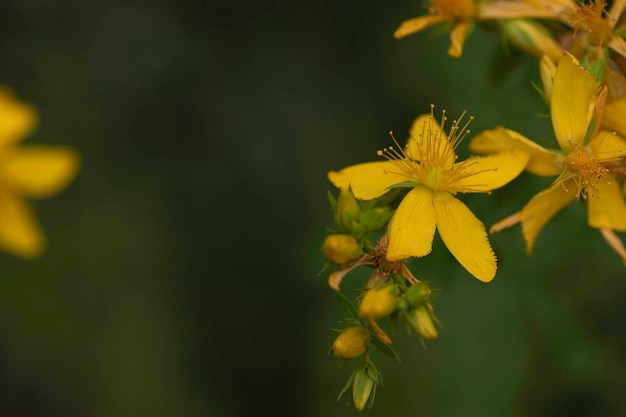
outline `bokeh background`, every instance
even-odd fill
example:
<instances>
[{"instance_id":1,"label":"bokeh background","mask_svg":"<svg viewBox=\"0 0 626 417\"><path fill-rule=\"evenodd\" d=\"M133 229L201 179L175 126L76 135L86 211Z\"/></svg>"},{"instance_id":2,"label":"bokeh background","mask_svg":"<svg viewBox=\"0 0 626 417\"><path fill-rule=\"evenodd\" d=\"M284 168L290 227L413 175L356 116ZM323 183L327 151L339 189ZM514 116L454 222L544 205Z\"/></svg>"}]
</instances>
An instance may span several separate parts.
<instances>
[{"instance_id":1,"label":"bokeh background","mask_svg":"<svg viewBox=\"0 0 626 417\"><path fill-rule=\"evenodd\" d=\"M39 109L41 125L26 142L76 146L84 159L80 175L64 193L34 204L48 236L49 248L41 258L29 262L0 253L0 413L3 417L144 416L436 416L440 417L497 416L625 416L626 412L626 270L596 232L586 226L584 207L573 204L544 229L532 257L525 256L519 227L492 236L501 271L490 285L476 281L456 263L437 238L432 255L411 264L416 275L442 291L434 306L446 329L424 349L416 338L399 333L395 339L401 365L381 356L376 362L386 381L373 409L360 414L336 397L353 367L327 355L343 314L322 273L321 240L333 220L326 199L326 171L375 158L375 150L387 144L389 129L402 138L415 117L433 103L455 115L466 109L475 116L473 132L503 124L548 145L553 139L546 107L530 82L538 82L537 62L508 49L497 35L474 31L461 60L446 57L447 38L431 32L396 42L391 35L401 21L424 11L419 1L291 1L241 2L188 0L120 1L62 0L5 0L0 7L0 81ZM464 199L487 226L519 209L526 200L550 182L524 175L504 190ZM346 292L363 284L363 273L346 280Z\"/></svg>"}]
</instances>

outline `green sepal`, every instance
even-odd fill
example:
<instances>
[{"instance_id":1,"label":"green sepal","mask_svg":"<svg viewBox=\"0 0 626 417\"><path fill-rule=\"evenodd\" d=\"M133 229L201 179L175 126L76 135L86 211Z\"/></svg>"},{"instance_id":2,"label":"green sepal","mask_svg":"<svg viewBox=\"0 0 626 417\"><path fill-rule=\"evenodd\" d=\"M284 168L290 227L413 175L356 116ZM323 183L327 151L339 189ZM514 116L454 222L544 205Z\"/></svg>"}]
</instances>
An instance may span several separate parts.
<instances>
[{"instance_id":1,"label":"green sepal","mask_svg":"<svg viewBox=\"0 0 626 417\"><path fill-rule=\"evenodd\" d=\"M357 372L359 371L359 368L356 368L352 373L348 379L345 385L340 392L338 397L337 399L337 403L341 398L341 396L349 390L353 382Z\"/></svg>"},{"instance_id":2,"label":"green sepal","mask_svg":"<svg viewBox=\"0 0 626 417\"><path fill-rule=\"evenodd\" d=\"M331 192L332 191L327 191L327 197L331 206L333 213L336 213L337 209L337 201L335 197Z\"/></svg>"},{"instance_id":3,"label":"green sepal","mask_svg":"<svg viewBox=\"0 0 626 417\"><path fill-rule=\"evenodd\" d=\"M357 310L354 304L340 291L336 291L341 302L344 306L353 320L359 320L359 318Z\"/></svg>"},{"instance_id":4,"label":"green sepal","mask_svg":"<svg viewBox=\"0 0 626 417\"><path fill-rule=\"evenodd\" d=\"M587 56L582 60L581 64L583 67L585 69L593 75L598 81L602 81L604 78L604 71L606 66L606 62L604 59L589 61Z\"/></svg>"},{"instance_id":5,"label":"green sepal","mask_svg":"<svg viewBox=\"0 0 626 417\"><path fill-rule=\"evenodd\" d=\"M386 189L389 190L397 188L413 188L420 184L413 181L405 181L400 183L399 183L388 186Z\"/></svg>"},{"instance_id":6,"label":"green sepal","mask_svg":"<svg viewBox=\"0 0 626 417\"><path fill-rule=\"evenodd\" d=\"M379 349L383 353L391 358L400 362L400 358L392 347L387 343L380 338L376 334L372 334L372 338L370 339L371 343Z\"/></svg>"}]
</instances>

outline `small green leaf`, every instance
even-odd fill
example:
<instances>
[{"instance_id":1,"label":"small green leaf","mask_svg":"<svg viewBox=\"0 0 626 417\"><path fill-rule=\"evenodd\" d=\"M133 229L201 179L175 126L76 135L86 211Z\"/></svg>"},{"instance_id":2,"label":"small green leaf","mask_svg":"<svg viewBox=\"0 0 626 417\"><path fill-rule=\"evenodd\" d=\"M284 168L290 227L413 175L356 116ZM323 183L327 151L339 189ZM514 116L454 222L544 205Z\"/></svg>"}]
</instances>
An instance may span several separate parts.
<instances>
[{"instance_id":1,"label":"small green leaf","mask_svg":"<svg viewBox=\"0 0 626 417\"><path fill-rule=\"evenodd\" d=\"M335 212L337 211L337 201L335 197L331 192L332 191L327 191L327 196L330 204L334 213Z\"/></svg>"},{"instance_id":2,"label":"small green leaf","mask_svg":"<svg viewBox=\"0 0 626 417\"><path fill-rule=\"evenodd\" d=\"M344 294L339 291L337 291L340 300L348 312L352 319L359 320L359 318L356 307L355 306Z\"/></svg>"},{"instance_id":3,"label":"small green leaf","mask_svg":"<svg viewBox=\"0 0 626 417\"><path fill-rule=\"evenodd\" d=\"M397 188L413 188L420 184L413 181L407 181L403 182L391 185L385 188L388 190L394 189Z\"/></svg>"},{"instance_id":4,"label":"small green leaf","mask_svg":"<svg viewBox=\"0 0 626 417\"><path fill-rule=\"evenodd\" d=\"M373 334L373 336L371 339L371 343L379 349L383 353L391 358L400 362L400 358L392 347L387 343L378 337L377 335Z\"/></svg>"}]
</instances>

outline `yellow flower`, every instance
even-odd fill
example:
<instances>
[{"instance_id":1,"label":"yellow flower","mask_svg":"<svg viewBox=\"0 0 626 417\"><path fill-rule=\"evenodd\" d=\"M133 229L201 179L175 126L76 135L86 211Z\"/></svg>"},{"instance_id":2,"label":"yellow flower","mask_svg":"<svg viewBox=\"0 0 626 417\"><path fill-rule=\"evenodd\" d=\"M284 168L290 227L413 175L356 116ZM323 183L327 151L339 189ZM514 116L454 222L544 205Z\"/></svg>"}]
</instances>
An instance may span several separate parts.
<instances>
[{"instance_id":1,"label":"yellow flower","mask_svg":"<svg viewBox=\"0 0 626 417\"><path fill-rule=\"evenodd\" d=\"M620 0L612 2L612 7L608 11L604 10L607 3L603 0L592 0L588 2L579 2L571 0L563 0L563 13L561 13L562 21L574 29L574 39L570 50L576 56L580 58L584 57L592 61L606 58L603 48L606 46L626 58L626 42L616 31L616 26L626 6L626 2Z\"/></svg>"},{"instance_id":2,"label":"yellow flower","mask_svg":"<svg viewBox=\"0 0 626 417\"><path fill-rule=\"evenodd\" d=\"M342 234L333 234L326 237L323 243L322 249L327 258L332 262L339 265L345 264L361 256L362 252L361 247L354 237Z\"/></svg>"},{"instance_id":3,"label":"yellow flower","mask_svg":"<svg viewBox=\"0 0 626 417\"><path fill-rule=\"evenodd\" d=\"M0 87L0 247L15 255L27 258L39 255L45 247L43 234L25 198L42 198L54 195L67 185L76 174L79 166L79 156L73 149L62 147L38 146L18 146L19 141L33 130L37 122L36 111L29 105L16 100L8 89Z\"/></svg>"},{"instance_id":4,"label":"yellow flower","mask_svg":"<svg viewBox=\"0 0 626 417\"><path fill-rule=\"evenodd\" d=\"M428 5L429 14L404 21L393 35L397 38L402 38L426 28L441 23L447 23L453 25L450 35L451 44L448 50L449 55L456 58L461 57L465 40L477 21L500 19L535 18L557 18L561 8L552 7L544 2L534 2L519 0L478 1L472 0L429 0ZM533 30L531 34L538 33Z\"/></svg>"},{"instance_id":5,"label":"yellow flower","mask_svg":"<svg viewBox=\"0 0 626 417\"><path fill-rule=\"evenodd\" d=\"M350 359L358 357L365 352L370 336L369 332L364 327L350 327L341 333L334 342L332 348L333 354L344 359Z\"/></svg>"},{"instance_id":6,"label":"yellow flower","mask_svg":"<svg viewBox=\"0 0 626 417\"><path fill-rule=\"evenodd\" d=\"M491 231L498 231L521 221L523 234L526 242L527 253L531 253L537 236L547 222L560 210L581 196L588 200L588 222L590 226L600 229L611 246L615 249L617 244L609 239L613 230L626 231L626 206L618 181L608 168L626 155L626 140L613 132L600 129L596 131L591 124L596 110L596 102L601 91L599 82L590 73L583 69L577 60L570 54L565 54L559 62L554 75L550 104L553 128L560 150L548 150L527 139L518 133L501 127L484 132L474 138L469 147L476 152L488 153L499 152L503 150L520 149L531 155L526 169L538 175L559 177L551 187L533 197L521 211L493 226Z\"/></svg>"},{"instance_id":7,"label":"yellow flower","mask_svg":"<svg viewBox=\"0 0 626 417\"><path fill-rule=\"evenodd\" d=\"M361 301L358 312L360 316L369 318L373 320L382 318L392 313L395 309L395 304L399 294L398 288L394 285L387 285L382 287L375 287L368 290Z\"/></svg>"},{"instance_id":8,"label":"yellow flower","mask_svg":"<svg viewBox=\"0 0 626 417\"><path fill-rule=\"evenodd\" d=\"M455 148L469 131L460 125L461 118L453 122L448 136L443 131L446 119L444 111L441 128L434 119L432 114L418 117L413 124L406 150L390 147L378 152L388 161L373 162L351 166L337 172L329 172L329 179L336 186L342 189L350 187L357 198L367 200L382 196L392 187L412 187L400 204L389 225L387 259L393 262L411 257L421 257L430 253L435 230L437 229L447 247L456 259L474 276L482 281L489 282L496 274L496 259L490 245L483 225L462 202L453 196L458 193L489 192L504 185L513 179L524 169L529 157L524 151L511 151L487 157L473 157L458 163Z\"/></svg>"}]
</instances>

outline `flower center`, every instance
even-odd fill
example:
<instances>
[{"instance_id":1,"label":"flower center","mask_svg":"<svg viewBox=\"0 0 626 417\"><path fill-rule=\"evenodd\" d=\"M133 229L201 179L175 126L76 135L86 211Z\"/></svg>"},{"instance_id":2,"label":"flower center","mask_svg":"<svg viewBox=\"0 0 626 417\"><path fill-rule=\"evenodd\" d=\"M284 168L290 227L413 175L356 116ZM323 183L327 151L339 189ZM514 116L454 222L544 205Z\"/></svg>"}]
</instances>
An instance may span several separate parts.
<instances>
[{"instance_id":1,"label":"flower center","mask_svg":"<svg viewBox=\"0 0 626 417\"><path fill-rule=\"evenodd\" d=\"M573 150L565 159L565 164L567 169L556 182L562 183L569 178L573 178L576 182L578 186L578 195L586 198L590 195L597 198L598 194L597 186L602 181L608 181L609 170L596 158L586 150L578 145L575 145Z\"/></svg>"},{"instance_id":2,"label":"flower center","mask_svg":"<svg viewBox=\"0 0 626 417\"><path fill-rule=\"evenodd\" d=\"M433 15L441 15L446 16L460 20L465 20L469 19L475 15L475 7L472 0L431 0L428 7L429 13Z\"/></svg>"},{"instance_id":3,"label":"flower center","mask_svg":"<svg viewBox=\"0 0 626 417\"><path fill-rule=\"evenodd\" d=\"M458 119L453 121L447 137L444 132L445 124L447 120L445 109L442 113L440 128L434 120L433 111L434 106L431 105L431 114L424 122L422 129L417 138L410 138L406 150L399 145L392 132L389 132L396 146L390 146L378 151L377 154L384 157L393 162L397 169L394 174L405 176L408 181L422 184L433 190L446 190L452 193L465 191L453 185L457 181L476 174L471 168L475 163L472 158L456 164L455 149L464 138L470 132L467 128L473 117L469 118L467 122L461 125L465 112Z\"/></svg>"}]
</instances>

